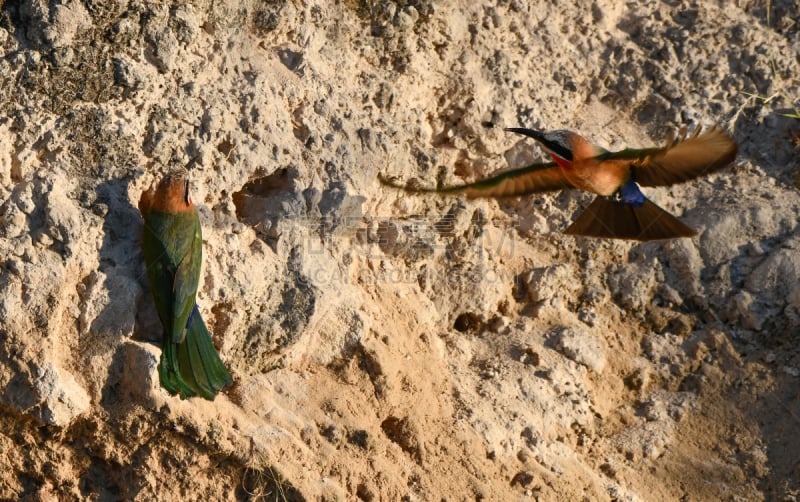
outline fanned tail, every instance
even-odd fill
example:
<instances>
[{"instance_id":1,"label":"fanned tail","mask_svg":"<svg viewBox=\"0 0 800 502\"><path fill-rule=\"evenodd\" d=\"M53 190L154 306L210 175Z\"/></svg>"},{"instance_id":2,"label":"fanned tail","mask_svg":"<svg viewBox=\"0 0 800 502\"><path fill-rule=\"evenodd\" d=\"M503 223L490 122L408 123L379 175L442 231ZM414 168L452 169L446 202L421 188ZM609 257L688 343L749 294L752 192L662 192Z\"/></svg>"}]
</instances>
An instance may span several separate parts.
<instances>
[{"instance_id":1,"label":"fanned tail","mask_svg":"<svg viewBox=\"0 0 800 502\"><path fill-rule=\"evenodd\" d=\"M232 383L232 377L221 360L213 344L211 335L196 305L195 305L187 323L186 333L182 342L174 343L166 336L159 368L159 374L162 387L172 394L180 393L182 399L194 396L199 396L212 401L222 388Z\"/></svg>"},{"instance_id":2,"label":"fanned tail","mask_svg":"<svg viewBox=\"0 0 800 502\"><path fill-rule=\"evenodd\" d=\"M611 200L605 197L598 196L563 233L574 235L646 241L695 236L696 232L676 218L646 198L640 206Z\"/></svg>"}]
</instances>

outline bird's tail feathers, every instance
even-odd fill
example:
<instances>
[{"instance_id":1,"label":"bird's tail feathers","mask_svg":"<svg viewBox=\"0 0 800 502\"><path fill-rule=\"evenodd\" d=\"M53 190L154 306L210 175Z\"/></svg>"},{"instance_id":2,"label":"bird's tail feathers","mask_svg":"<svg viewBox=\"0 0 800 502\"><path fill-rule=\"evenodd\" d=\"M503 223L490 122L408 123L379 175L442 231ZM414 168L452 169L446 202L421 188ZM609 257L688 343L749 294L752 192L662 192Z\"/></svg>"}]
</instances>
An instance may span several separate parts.
<instances>
[{"instance_id":1,"label":"bird's tail feathers","mask_svg":"<svg viewBox=\"0 0 800 502\"><path fill-rule=\"evenodd\" d=\"M186 333L182 342L173 344L171 340L165 340L159 370L161 385L172 394L180 394L182 398L199 396L212 401L222 388L232 383L232 377L221 360L214 345L209 331L196 305L195 305L187 323Z\"/></svg>"},{"instance_id":2,"label":"bird's tail feathers","mask_svg":"<svg viewBox=\"0 0 800 502\"><path fill-rule=\"evenodd\" d=\"M565 231L566 234L605 238L628 239L644 241L696 236L696 231L687 226L675 217L646 198L640 206L615 201L599 195Z\"/></svg>"}]
</instances>

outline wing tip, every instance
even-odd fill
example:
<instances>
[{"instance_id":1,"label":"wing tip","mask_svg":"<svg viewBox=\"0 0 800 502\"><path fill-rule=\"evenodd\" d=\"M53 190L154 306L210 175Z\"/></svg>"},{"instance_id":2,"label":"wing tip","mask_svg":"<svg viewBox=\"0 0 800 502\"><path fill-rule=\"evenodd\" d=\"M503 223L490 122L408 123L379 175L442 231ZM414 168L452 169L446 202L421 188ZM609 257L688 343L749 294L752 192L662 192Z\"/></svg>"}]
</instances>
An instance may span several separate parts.
<instances>
[{"instance_id":1,"label":"wing tip","mask_svg":"<svg viewBox=\"0 0 800 502\"><path fill-rule=\"evenodd\" d=\"M438 188L434 188L422 186L421 182L416 178L411 178L404 183L399 182L396 178L387 176L379 173L378 178L381 185L411 193L443 193L443 194L461 191L467 187L463 186L455 186Z\"/></svg>"}]
</instances>

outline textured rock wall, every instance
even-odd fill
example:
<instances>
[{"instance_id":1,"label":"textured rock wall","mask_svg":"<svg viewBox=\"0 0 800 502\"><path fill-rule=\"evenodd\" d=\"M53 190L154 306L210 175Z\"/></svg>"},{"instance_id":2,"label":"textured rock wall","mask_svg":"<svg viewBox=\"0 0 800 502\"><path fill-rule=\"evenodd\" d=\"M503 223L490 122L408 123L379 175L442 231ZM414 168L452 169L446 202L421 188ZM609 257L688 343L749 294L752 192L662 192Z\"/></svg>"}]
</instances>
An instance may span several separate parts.
<instances>
[{"instance_id":1,"label":"textured rock wall","mask_svg":"<svg viewBox=\"0 0 800 502\"><path fill-rule=\"evenodd\" d=\"M515 498L649 500L793 497L800 491L797 382L800 375L800 247L797 188L799 119L788 117L798 105L800 46L797 2L615 2L423 1L112 2L17 0L0 3L0 412L0 498L136 500L252 498L398 500L507 500ZM487 125L574 129L609 149L653 145L677 127L718 124L732 131L741 148L733 168L690 184L646 191L652 199L700 231L698 238L642 244L567 237L558 233L592 197L575 191L496 202L411 196L381 187L379 173L428 184L462 182L541 157L535 146ZM198 301L236 383L214 402L170 398L157 384L160 331L139 252L138 196L166 171L187 165L204 228L204 264Z\"/></svg>"}]
</instances>

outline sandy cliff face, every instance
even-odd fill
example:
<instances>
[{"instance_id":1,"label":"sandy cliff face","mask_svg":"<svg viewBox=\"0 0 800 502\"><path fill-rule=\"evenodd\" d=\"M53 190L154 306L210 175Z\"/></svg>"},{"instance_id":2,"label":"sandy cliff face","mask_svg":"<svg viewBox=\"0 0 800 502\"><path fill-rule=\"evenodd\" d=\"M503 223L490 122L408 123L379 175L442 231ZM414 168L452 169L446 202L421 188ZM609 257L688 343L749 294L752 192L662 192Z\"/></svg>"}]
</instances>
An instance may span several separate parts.
<instances>
[{"instance_id":1,"label":"sandy cliff face","mask_svg":"<svg viewBox=\"0 0 800 502\"><path fill-rule=\"evenodd\" d=\"M467 1L329 2L107 2L19 0L2 3L0 22L0 499L174 500L274 497L316 500L573 500L770 499L796 496L800 490L800 399L800 253L797 134L800 120L783 116L800 95L797 2L681 3ZM647 191L648 196L701 232L697 238L645 244L568 237L558 233L592 197L574 192L495 201L410 196L379 185L378 173L434 184L463 182L541 157L538 147L486 125L570 128L608 148L650 146L683 124L710 126L717 122L731 130L740 145L740 157L730 170L685 185ZM213 402L172 398L157 385L160 330L139 251L141 223L136 206L140 193L171 168L188 164L203 225L205 259L198 301L236 383Z\"/></svg>"}]
</instances>

